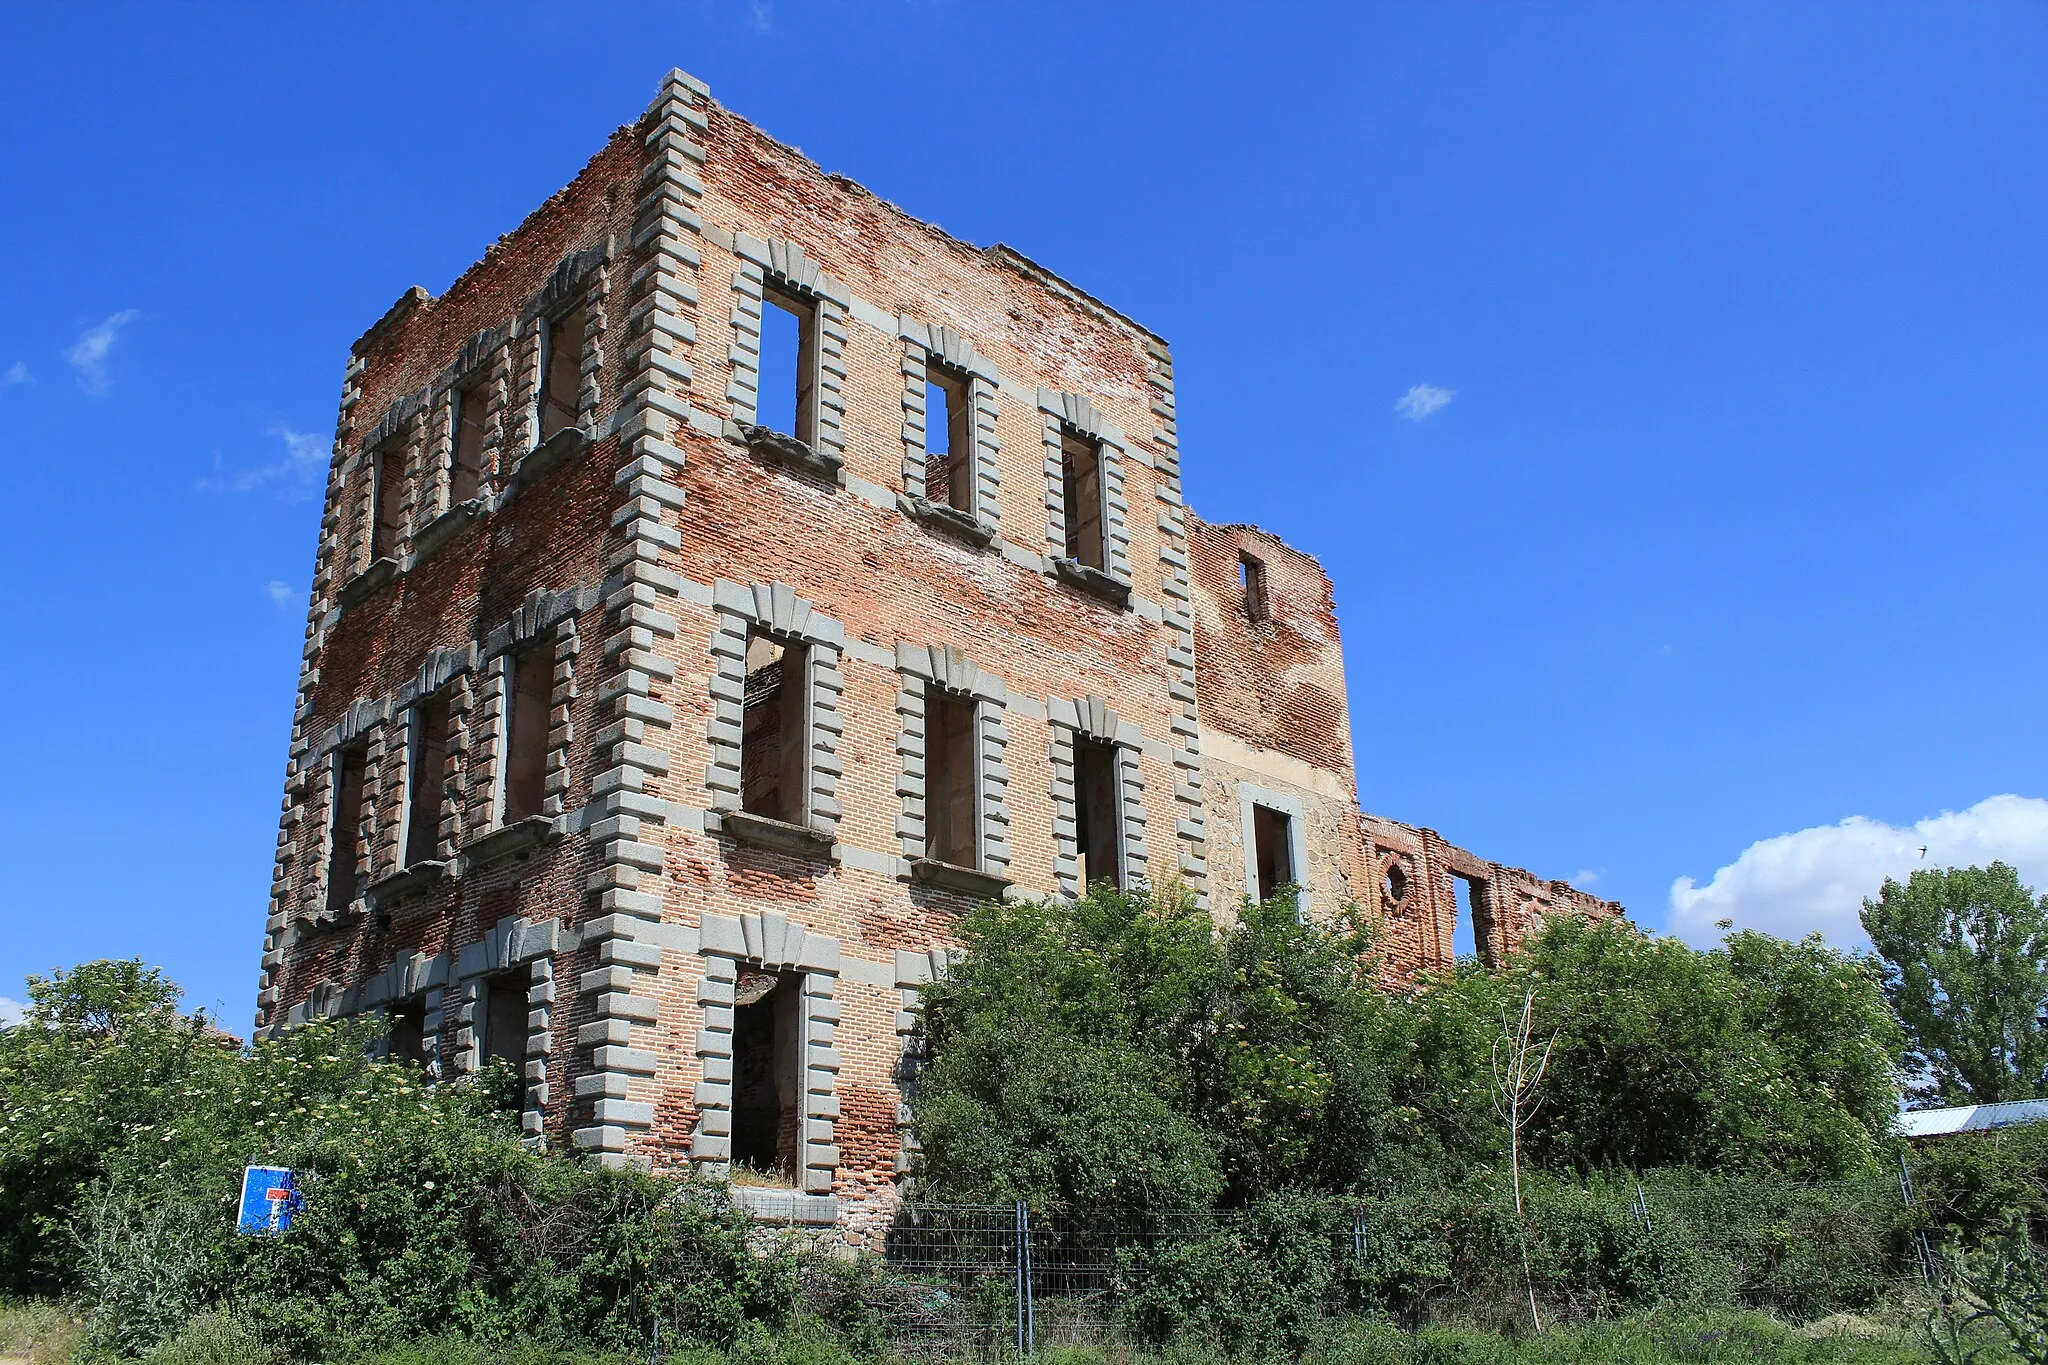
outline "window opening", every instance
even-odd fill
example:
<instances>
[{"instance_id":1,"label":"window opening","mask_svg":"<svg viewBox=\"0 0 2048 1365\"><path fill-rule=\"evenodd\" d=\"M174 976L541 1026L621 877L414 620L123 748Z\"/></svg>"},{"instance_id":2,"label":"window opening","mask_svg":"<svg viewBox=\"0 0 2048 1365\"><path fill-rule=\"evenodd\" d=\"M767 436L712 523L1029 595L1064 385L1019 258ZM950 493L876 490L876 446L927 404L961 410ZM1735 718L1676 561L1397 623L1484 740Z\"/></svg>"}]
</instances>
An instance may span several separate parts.
<instances>
[{"instance_id":1,"label":"window opening","mask_svg":"<svg viewBox=\"0 0 2048 1365\"><path fill-rule=\"evenodd\" d=\"M394 444L378 452L373 465L373 521L370 559L372 563L385 558L394 558L402 526L401 500L405 453L402 445Z\"/></svg>"},{"instance_id":2,"label":"window opening","mask_svg":"<svg viewBox=\"0 0 2048 1365\"><path fill-rule=\"evenodd\" d=\"M1066 558L1100 571L1107 568L1103 535L1103 493L1101 473L1101 450L1098 443L1068 434L1062 434L1062 485Z\"/></svg>"},{"instance_id":3,"label":"window opening","mask_svg":"<svg viewBox=\"0 0 2048 1365\"><path fill-rule=\"evenodd\" d=\"M1289 814L1255 803L1251 811L1254 843L1253 864L1257 899L1270 899L1283 886L1298 884L1298 875L1294 866L1292 818Z\"/></svg>"},{"instance_id":4,"label":"window opening","mask_svg":"<svg viewBox=\"0 0 2048 1365\"><path fill-rule=\"evenodd\" d=\"M506 735L501 823L507 824L541 814L545 791L546 763L552 704L551 651L541 646L507 658L509 702Z\"/></svg>"},{"instance_id":5,"label":"window opening","mask_svg":"<svg viewBox=\"0 0 2048 1365\"><path fill-rule=\"evenodd\" d=\"M808 647L801 642L779 640L757 630L748 638L741 751L742 765L742 807L745 812L792 824L803 824L806 813L805 793L808 784L807 697Z\"/></svg>"},{"instance_id":6,"label":"window opening","mask_svg":"<svg viewBox=\"0 0 2048 1365\"><path fill-rule=\"evenodd\" d=\"M528 1036L528 971L521 971L486 978L482 985L477 1017L482 1021L481 1061L486 1064L494 1060L506 1063L516 1074L523 1072Z\"/></svg>"},{"instance_id":7,"label":"window opening","mask_svg":"<svg viewBox=\"0 0 2048 1365\"><path fill-rule=\"evenodd\" d=\"M1122 890L1121 833L1118 768L1120 759L1115 746L1107 741L1078 737L1074 741L1075 758L1077 847L1083 886L1106 880Z\"/></svg>"},{"instance_id":8,"label":"window opening","mask_svg":"<svg viewBox=\"0 0 2048 1365\"><path fill-rule=\"evenodd\" d=\"M971 514L972 508L973 443L968 388L959 376L935 366L927 367L926 390L926 498Z\"/></svg>"},{"instance_id":9,"label":"window opening","mask_svg":"<svg viewBox=\"0 0 2048 1365\"><path fill-rule=\"evenodd\" d=\"M1257 557L1241 552L1239 556L1240 581L1245 612L1249 619L1255 622L1267 620L1269 614L1268 603L1266 565Z\"/></svg>"},{"instance_id":10,"label":"window opening","mask_svg":"<svg viewBox=\"0 0 2048 1365\"><path fill-rule=\"evenodd\" d=\"M387 1043L388 1058L392 1061L424 1065L426 1058L423 1006L417 1002L395 1006L390 1010Z\"/></svg>"},{"instance_id":11,"label":"window opening","mask_svg":"<svg viewBox=\"0 0 2048 1365\"><path fill-rule=\"evenodd\" d=\"M415 708L409 781L407 822L403 863L408 867L434 858L438 852L442 801L445 792L450 712L448 699L444 697L422 702Z\"/></svg>"},{"instance_id":12,"label":"window opening","mask_svg":"<svg viewBox=\"0 0 2048 1365\"><path fill-rule=\"evenodd\" d=\"M1456 897L1456 920L1454 925L1452 949L1454 960L1478 959L1491 963L1487 940L1490 925L1490 908L1487 885L1480 880L1453 874Z\"/></svg>"},{"instance_id":13,"label":"window opening","mask_svg":"<svg viewBox=\"0 0 2048 1365\"><path fill-rule=\"evenodd\" d=\"M1409 879L1405 871L1398 863L1389 862L1384 873L1381 887L1383 904L1389 906L1399 906L1405 901L1409 888Z\"/></svg>"},{"instance_id":14,"label":"window opening","mask_svg":"<svg viewBox=\"0 0 2048 1365\"><path fill-rule=\"evenodd\" d=\"M459 505L477 496L481 488L485 421L484 385L480 383L469 387L450 390L450 420L453 436L453 451L450 474L450 506Z\"/></svg>"},{"instance_id":15,"label":"window opening","mask_svg":"<svg viewBox=\"0 0 2048 1365\"><path fill-rule=\"evenodd\" d=\"M573 425L579 410L582 345L585 328L583 307L579 305L548 321L543 335L542 380L539 408L539 439L544 442L558 432Z\"/></svg>"},{"instance_id":16,"label":"window opening","mask_svg":"<svg viewBox=\"0 0 2048 1365\"><path fill-rule=\"evenodd\" d=\"M330 830L326 909L330 916L343 915L355 898L358 871L365 749L360 745L338 750L334 757L333 809Z\"/></svg>"},{"instance_id":17,"label":"window opening","mask_svg":"<svg viewBox=\"0 0 2048 1365\"><path fill-rule=\"evenodd\" d=\"M926 694L926 856L954 866L978 868L975 742L976 708L973 700L930 686Z\"/></svg>"},{"instance_id":18,"label":"window opening","mask_svg":"<svg viewBox=\"0 0 2048 1365\"><path fill-rule=\"evenodd\" d=\"M752 1174L794 1184L797 1173L801 1121L799 1057L802 1051L801 976L742 967L736 989L733 1020L732 1161Z\"/></svg>"},{"instance_id":19,"label":"window opening","mask_svg":"<svg viewBox=\"0 0 2048 1365\"><path fill-rule=\"evenodd\" d=\"M759 424L809 443L814 440L815 392L817 372L817 332L815 307L793 295L770 288L764 289L757 380L756 419Z\"/></svg>"}]
</instances>

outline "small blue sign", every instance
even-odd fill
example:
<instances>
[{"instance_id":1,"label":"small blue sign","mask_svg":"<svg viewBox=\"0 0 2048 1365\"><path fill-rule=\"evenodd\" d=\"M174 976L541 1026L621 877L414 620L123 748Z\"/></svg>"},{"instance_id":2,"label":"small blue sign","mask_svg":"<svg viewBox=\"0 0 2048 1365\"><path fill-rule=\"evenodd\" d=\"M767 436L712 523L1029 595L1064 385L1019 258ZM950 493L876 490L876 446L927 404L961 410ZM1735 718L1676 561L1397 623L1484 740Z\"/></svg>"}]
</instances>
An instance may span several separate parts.
<instances>
[{"instance_id":1,"label":"small blue sign","mask_svg":"<svg viewBox=\"0 0 2048 1365\"><path fill-rule=\"evenodd\" d=\"M303 1207L303 1200L297 1189L292 1171L281 1167L251 1166L245 1169L241 1197L238 1230L246 1234L275 1234L289 1230L293 1218Z\"/></svg>"}]
</instances>

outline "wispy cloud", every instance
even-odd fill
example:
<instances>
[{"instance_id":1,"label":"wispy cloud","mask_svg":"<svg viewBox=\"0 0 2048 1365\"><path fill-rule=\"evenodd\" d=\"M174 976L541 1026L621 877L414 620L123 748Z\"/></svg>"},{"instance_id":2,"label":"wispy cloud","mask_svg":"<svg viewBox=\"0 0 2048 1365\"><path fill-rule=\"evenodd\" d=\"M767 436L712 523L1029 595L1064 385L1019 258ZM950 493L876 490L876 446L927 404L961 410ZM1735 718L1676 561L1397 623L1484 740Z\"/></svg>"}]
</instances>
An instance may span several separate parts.
<instances>
[{"instance_id":1,"label":"wispy cloud","mask_svg":"<svg viewBox=\"0 0 2048 1365\"><path fill-rule=\"evenodd\" d=\"M108 387L107 358L121 331L139 315L136 309L126 309L112 315L97 325L86 330L66 353L66 359L77 372L78 382L85 391L95 395L104 393Z\"/></svg>"},{"instance_id":2,"label":"wispy cloud","mask_svg":"<svg viewBox=\"0 0 2048 1365\"><path fill-rule=\"evenodd\" d=\"M281 610L286 610L296 604L299 595L291 586L279 580L271 580L264 585L264 591L275 607Z\"/></svg>"},{"instance_id":3,"label":"wispy cloud","mask_svg":"<svg viewBox=\"0 0 2048 1365\"><path fill-rule=\"evenodd\" d=\"M10 1028L21 1021L27 1008L23 1003L0 996L0 1029Z\"/></svg>"},{"instance_id":4,"label":"wispy cloud","mask_svg":"<svg viewBox=\"0 0 2048 1365\"><path fill-rule=\"evenodd\" d=\"M1450 403L1455 396L1455 390L1429 384L1417 384L1410 387L1394 404L1394 409L1400 416L1417 423L1424 421Z\"/></svg>"},{"instance_id":5,"label":"wispy cloud","mask_svg":"<svg viewBox=\"0 0 2048 1365\"><path fill-rule=\"evenodd\" d=\"M289 496L304 496L316 487L326 470L330 452L327 441L320 436L298 431L284 423L270 427L266 434L277 438L284 446L281 458L257 467L228 473L217 452L210 473L196 481L196 489L205 492L247 492L268 485L280 485Z\"/></svg>"},{"instance_id":6,"label":"wispy cloud","mask_svg":"<svg viewBox=\"0 0 2048 1365\"><path fill-rule=\"evenodd\" d=\"M1600 881L1603 875L1603 869L1582 868L1569 879L1571 884L1580 889L1586 889Z\"/></svg>"},{"instance_id":7,"label":"wispy cloud","mask_svg":"<svg viewBox=\"0 0 2048 1365\"><path fill-rule=\"evenodd\" d=\"M36 380L24 362L17 361L4 372L0 374L0 391L22 384L34 384Z\"/></svg>"},{"instance_id":8,"label":"wispy cloud","mask_svg":"<svg viewBox=\"0 0 2048 1365\"><path fill-rule=\"evenodd\" d=\"M1859 917L1862 899L1876 896L1887 876L1903 880L1914 870L2005 861L2037 888L2048 882L2048 801L2008 794L1990 797L1961 812L1944 812L1903 827L1860 816L1755 842L1701 887L1690 877L1679 877L1671 887L1668 930L1700 946L1710 946L1720 938L1719 920L1794 938L1818 931L1839 948L1866 945Z\"/></svg>"},{"instance_id":9,"label":"wispy cloud","mask_svg":"<svg viewBox=\"0 0 2048 1365\"><path fill-rule=\"evenodd\" d=\"M758 33L767 34L773 31L773 21L770 0L749 0L750 13L753 26Z\"/></svg>"}]
</instances>

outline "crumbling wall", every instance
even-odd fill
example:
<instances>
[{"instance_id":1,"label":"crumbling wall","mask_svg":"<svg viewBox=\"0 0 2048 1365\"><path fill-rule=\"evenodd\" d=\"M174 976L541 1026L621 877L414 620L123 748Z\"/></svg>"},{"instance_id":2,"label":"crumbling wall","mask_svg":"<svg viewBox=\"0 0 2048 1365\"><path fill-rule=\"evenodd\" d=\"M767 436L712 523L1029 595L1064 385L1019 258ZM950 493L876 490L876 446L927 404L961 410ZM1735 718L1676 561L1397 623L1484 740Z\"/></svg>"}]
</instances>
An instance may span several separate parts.
<instances>
[{"instance_id":1,"label":"crumbling wall","mask_svg":"<svg viewBox=\"0 0 2048 1365\"><path fill-rule=\"evenodd\" d=\"M1446 972L1452 965L1459 912L1457 880L1469 883L1476 953L1489 965L1504 960L1549 917L1572 914L1589 919L1613 919L1625 916L1622 905L1587 894L1564 881L1543 879L1528 870L1483 859L1452 844L1438 832L1366 814L1361 825L1370 868L1368 902L1380 926L1381 973L1390 984L1410 984L1419 974Z\"/></svg>"},{"instance_id":2,"label":"crumbling wall","mask_svg":"<svg viewBox=\"0 0 2048 1365\"><path fill-rule=\"evenodd\" d=\"M1202 728L1202 766L1212 907L1225 918L1246 894L1267 894L1251 871L1250 811L1262 804L1301 822L1302 868L1295 869L1312 913L1332 912L1363 897L1359 820L1342 655L1333 586L1318 561L1254 526L1210 524L1188 515L1197 690Z\"/></svg>"}]
</instances>

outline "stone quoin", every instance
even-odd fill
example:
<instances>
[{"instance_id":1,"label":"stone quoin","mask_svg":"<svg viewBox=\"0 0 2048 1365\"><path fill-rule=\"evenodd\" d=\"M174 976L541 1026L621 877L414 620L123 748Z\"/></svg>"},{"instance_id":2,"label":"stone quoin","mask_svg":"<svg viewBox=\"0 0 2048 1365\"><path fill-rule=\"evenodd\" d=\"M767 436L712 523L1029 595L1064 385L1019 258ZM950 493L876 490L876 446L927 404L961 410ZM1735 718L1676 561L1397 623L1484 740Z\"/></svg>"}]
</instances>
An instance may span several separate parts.
<instances>
[{"instance_id":1,"label":"stone quoin","mask_svg":"<svg viewBox=\"0 0 2048 1365\"><path fill-rule=\"evenodd\" d=\"M1183 503L1172 357L1163 339L1008 247L973 248L818 166L713 101L704 84L675 71L645 114L437 298L414 286L350 348L326 492L262 963L257 1026L266 1035L318 1016L378 1013L389 1048L449 1079L501 1058L523 1077L523 1126L532 1139L613 1162L755 1171L738 1197L771 1216L859 1231L885 1216L916 1145L905 1100L920 987L945 970L959 916L986 898L1072 896L1092 880L1183 884L1219 917L1281 884L1298 885L1306 915L1357 906L1379 921L1389 984L1450 963L1463 879L1476 951L1497 959L1548 913L1618 917L1622 908L1360 810L1332 584L1317 562L1257 528L1201 522Z\"/></svg>"}]
</instances>

